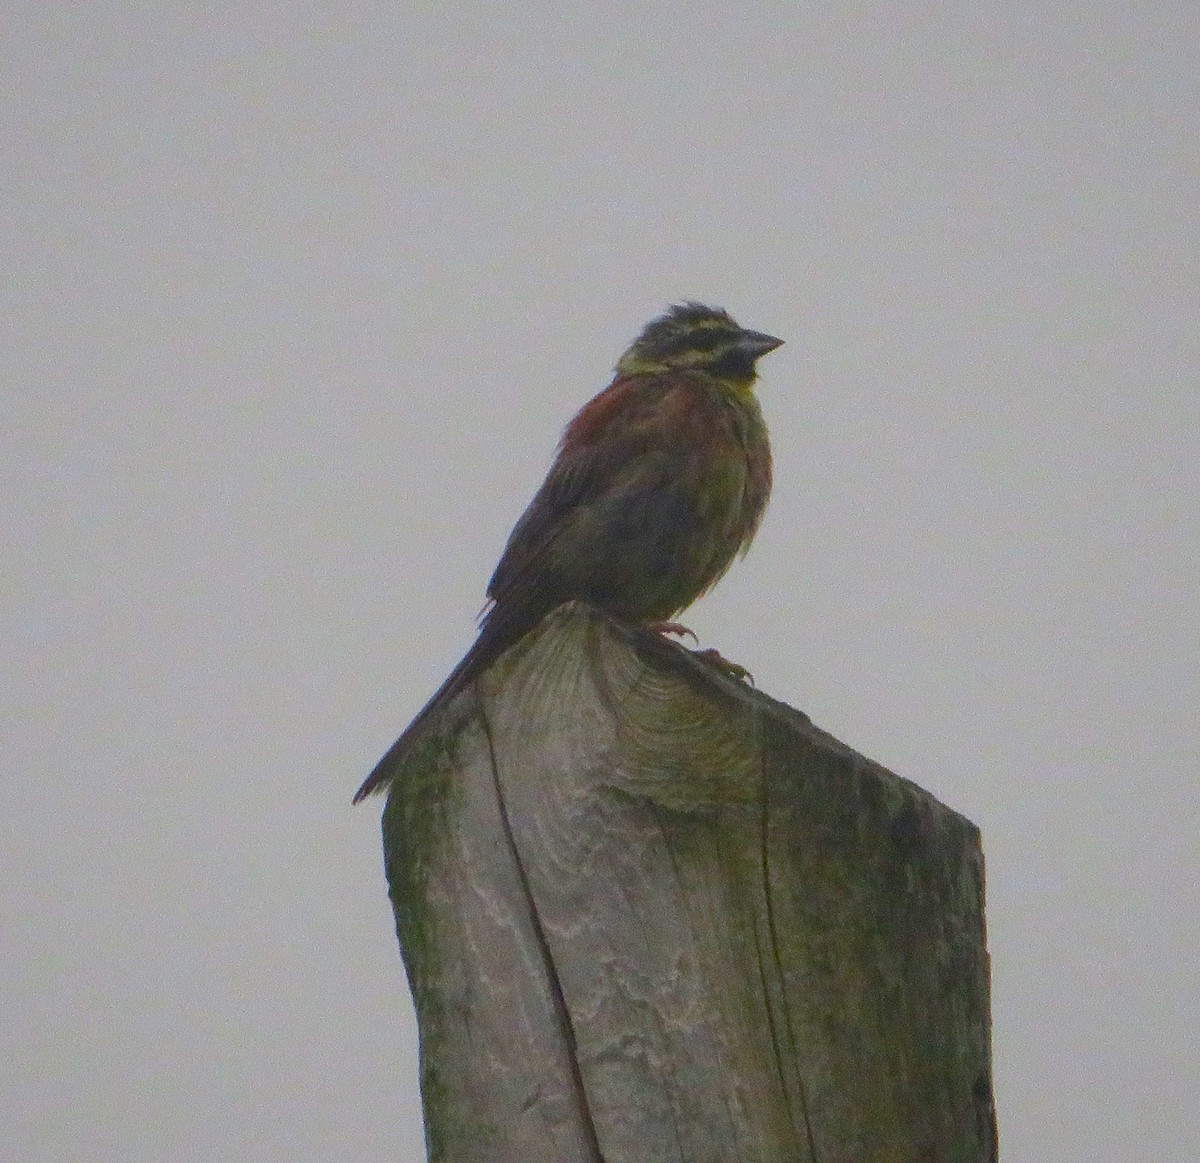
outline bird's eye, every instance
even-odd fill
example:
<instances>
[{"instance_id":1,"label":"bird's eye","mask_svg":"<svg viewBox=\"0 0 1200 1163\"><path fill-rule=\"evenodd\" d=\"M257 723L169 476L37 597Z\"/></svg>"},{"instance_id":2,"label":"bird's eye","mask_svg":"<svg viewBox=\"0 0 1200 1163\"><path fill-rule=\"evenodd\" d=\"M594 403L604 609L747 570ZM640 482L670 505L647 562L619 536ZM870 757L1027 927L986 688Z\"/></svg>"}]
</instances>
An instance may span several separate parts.
<instances>
[{"instance_id":1,"label":"bird's eye","mask_svg":"<svg viewBox=\"0 0 1200 1163\"><path fill-rule=\"evenodd\" d=\"M730 339L729 334L725 331L713 328L693 330L677 337L666 348L664 354L667 358L694 355L705 355L710 354L727 345Z\"/></svg>"}]
</instances>

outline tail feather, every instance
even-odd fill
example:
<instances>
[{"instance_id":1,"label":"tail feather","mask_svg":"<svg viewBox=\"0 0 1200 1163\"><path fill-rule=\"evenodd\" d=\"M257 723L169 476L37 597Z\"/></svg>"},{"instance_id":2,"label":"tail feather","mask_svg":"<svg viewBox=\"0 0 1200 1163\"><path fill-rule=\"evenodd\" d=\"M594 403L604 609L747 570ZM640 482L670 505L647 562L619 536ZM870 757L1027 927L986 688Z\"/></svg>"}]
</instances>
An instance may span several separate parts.
<instances>
[{"instance_id":1,"label":"tail feather","mask_svg":"<svg viewBox=\"0 0 1200 1163\"><path fill-rule=\"evenodd\" d=\"M406 758L423 727L437 712L468 686L529 629L540 620L540 616L532 618L516 616L511 608L496 606L489 611L478 637L468 652L374 768L353 797L353 804L357 804L372 795L384 790Z\"/></svg>"}]
</instances>

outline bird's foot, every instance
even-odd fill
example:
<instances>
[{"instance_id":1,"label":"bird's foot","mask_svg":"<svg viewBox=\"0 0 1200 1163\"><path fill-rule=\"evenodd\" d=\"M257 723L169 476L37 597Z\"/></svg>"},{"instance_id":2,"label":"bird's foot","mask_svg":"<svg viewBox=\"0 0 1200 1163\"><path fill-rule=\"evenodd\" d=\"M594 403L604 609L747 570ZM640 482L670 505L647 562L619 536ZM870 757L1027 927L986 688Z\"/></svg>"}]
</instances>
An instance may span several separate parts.
<instances>
[{"instance_id":1,"label":"bird's foot","mask_svg":"<svg viewBox=\"0 0 1200 1163\"><path fill-rule=\"evenodd\" d=\"M724 657L714 647L701 650L691 650L692 655L737 680L748 682L751 686L755 686L752 674L743 666ZM692 642L698 644L697 635L689 628L679 623L670 621L648 623L647 629L664 636L671 635L691 638Z\"/></svg>"},{"instance_id":2,"label":"bird's foot","mask_svg":"<svg viewBox=\"0 0 1200 1163\"><path fill-rule=\"evenodd\" d=\"M693 655L738 681L748 682L751 687L755 685L752 674L743 666L724 657L713 647L708 649L693 651Z\"/></svg>"},{"instance_id":3,"label":"bird's foot","mask_svg":"<svg viewBox=\"0 0 1200 1163\"><path fill-rule=\"evenodd\" d=\"M699 643L696 634L687 627L679 623L670 621L651 622L647 628L661 635L672 635L680 637L690 637L694 643Z\"/></svg>"}]
</instances>

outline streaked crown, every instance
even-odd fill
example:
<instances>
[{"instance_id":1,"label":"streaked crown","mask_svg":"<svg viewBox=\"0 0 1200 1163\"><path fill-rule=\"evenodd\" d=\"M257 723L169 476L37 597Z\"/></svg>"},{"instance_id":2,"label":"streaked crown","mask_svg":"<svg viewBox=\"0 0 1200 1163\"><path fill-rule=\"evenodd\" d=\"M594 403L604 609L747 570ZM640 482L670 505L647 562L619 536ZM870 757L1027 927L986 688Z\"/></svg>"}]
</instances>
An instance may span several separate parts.
<instances>
[{"instance_id":1,"label":"streaked crown","mask_svg":"<svg viewBox=\"0 0 1200 1163\"><path fill-rule=\"evenodd\" d=\"M621 375L640 375L682 370L703 371L723 380L749 384L755 377L755 363L757 359L781 345L783 341L770 335L741 328L726 311L693 302L686 302L672 307L663 315L649 323L617 363L616 371Z\"/></svg>"}]
</instances>

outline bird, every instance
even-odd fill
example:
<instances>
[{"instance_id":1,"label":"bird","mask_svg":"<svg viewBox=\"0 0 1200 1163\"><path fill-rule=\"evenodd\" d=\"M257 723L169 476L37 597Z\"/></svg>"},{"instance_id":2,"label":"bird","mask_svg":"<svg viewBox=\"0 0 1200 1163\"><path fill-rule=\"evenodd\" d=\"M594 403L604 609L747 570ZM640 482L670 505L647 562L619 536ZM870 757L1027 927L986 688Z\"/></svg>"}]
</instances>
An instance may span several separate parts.
<instances>
[{"instance_id":1,"label":"bird","mask_svg":"<svg viewBox=\"0 0 1200 1163\"><path fill-rule=\"evenodd\" d=\"M386 788L403 765L422 726L555 608L571 599L588 603L622 620L676 633L684 628L670 621L711 588L749 547L764 514L772 483L772 461L767 429L754 390L757 360L784 343L774 336L740 327L727 311L688 300L650 321L618 360L612 382L580 410L566 428L546 478L513 529L489 584L477 638L466 655L371 772L352 799L355 804Z\"/></svg>"}]
</instances>

